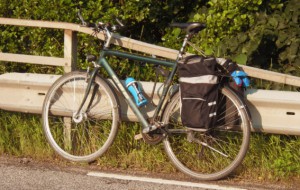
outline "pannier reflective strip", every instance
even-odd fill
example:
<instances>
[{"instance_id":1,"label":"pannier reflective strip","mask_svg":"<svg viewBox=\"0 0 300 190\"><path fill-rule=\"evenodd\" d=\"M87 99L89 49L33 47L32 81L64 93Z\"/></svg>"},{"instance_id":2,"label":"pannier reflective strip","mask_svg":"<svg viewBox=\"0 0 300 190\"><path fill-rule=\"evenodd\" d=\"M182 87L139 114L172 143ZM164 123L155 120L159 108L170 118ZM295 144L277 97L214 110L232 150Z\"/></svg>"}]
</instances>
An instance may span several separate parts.
<instances>
[{"instance_id":1,"label":"pannier reflective strip","mask_svg":"<svg viewBox=\"0 0 300 190\"><path fill-rule=\"evenodd\" d=\"M207 101L201 98L182 98L183 100L192 99L196 100Z\"/></svg>"},{"instance_id":2,"label":"pannier reflective strip","mask_svg":"<svg viewBox=\"0 0 300 190\"><path fill-rule=\"evenodd\" d=\"M189 83L194 84L200 83L213 84L217 84L218 82L218 77L214 75L202 75L204 76L192 77L181 77L179 78L179 82Z\"/></svg>"},{"instance_id":3,"label":"pannier reflective strip","mask_svg":"<svg viewBox=\"0 0 300 190\"><path fill-rule=\"evenodd\" d=\"M216 101L212 102L210 102L209 101L208 106L216 105Z\"/></svg>"},{"instance_id":4,"label":"pannier reflective strip","mask_svg":"<svg viewBox=\"0 0 300 190\"><path fill-rule=\"evenodd\" d=\"M216 112L212 113L210 113L209 116L210 117L216 116Z\"/></svg>"}]
</instances>

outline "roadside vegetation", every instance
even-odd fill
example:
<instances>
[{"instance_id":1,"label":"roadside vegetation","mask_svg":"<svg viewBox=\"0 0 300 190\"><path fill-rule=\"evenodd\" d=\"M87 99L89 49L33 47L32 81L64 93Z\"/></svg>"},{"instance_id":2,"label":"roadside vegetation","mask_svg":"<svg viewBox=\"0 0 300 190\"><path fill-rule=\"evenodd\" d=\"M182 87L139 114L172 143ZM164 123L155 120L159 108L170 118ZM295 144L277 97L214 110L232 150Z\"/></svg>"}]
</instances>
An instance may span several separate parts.
<instances>
[{"instance_id":1,"label":"roadside vegetation","mask_svg":"<svg viewBox=\"0 0 300 190\"><path fill-rule=\"evenodd\" d=\"M236 172L234 177L266 181L287 181L291 179L300 180L300 155L299 151L300 147L300 137L294 136L275 135L258 133L252 133L250 149L243 163ZM121 123L117 137L112 146L104 156L98 159L95 163L99 168L108 169L116 168L126 170L134 170L165 173L173 173L177 172L169 160L164 152L162 144L158 145L148 145L142 140L136 141L133 136L140 132L140 126L135 123ZM41 119L39 115L33 115L0 111L0 154L22 157L28 157L40 160L65 161L56 154L47 143L42 130L41 123Z\"/></svg>"},{"instance_id":2,"label":"roadside vegetation","mask_svg":"<svg viewBox=\"0 0 300 190\"><path fill-rule=\"evenodd\" d=\"M193 42L208 54L229 58L241 64L252 66L296 76L300 76L300 5L298 0L226 0L222 1L214 0L170 0L166 1L146 0L127 1L123 0L97 0L93 1L49 0L40 1L28 0L0 0L0 17L79 23L76 13L80 7L85 18L91 22L102 21L112 21L114 16L119 18L126 24L126 30L122 31L121 35L175 49L179 47L179 37L184 34L180 30L167 27L172 22L203 22L207 24L207 28L196 37ZM259 180L286 180L293 178L300 179L300 137L292 136L252 133L250 149L242 167L236 172L239 177L250 177ZM111 148L97 163L101 167L143 170L157 172L175 172L174 168L168 160L160 145L152 146L140 141L134 141L134 135L139 133L140 127L136 124L122 123L116 140ZM7 154L15 156L24 156L39 159L59 159L47 143L42 130L40 115L35 115L0 111L0 154ZM18 27L0 25L0 52L18 53L34 55L55 56L59 57L63 56L63 32L58 30ZM11 72L20 72L52 74L60 74L64 71L60 68L6 62L0 62L0 74ZM140 80L152 80L155 76L150 74L148 65L128 64L129 60L113 60L120 76L131 75ZM100 42L89 36L78 34L78 69L86 68L85 56L89 53L98 54ZM252 88L284 90L297 91L295 87L288 86L252 79Z\"/></svg>"}]
</instances>

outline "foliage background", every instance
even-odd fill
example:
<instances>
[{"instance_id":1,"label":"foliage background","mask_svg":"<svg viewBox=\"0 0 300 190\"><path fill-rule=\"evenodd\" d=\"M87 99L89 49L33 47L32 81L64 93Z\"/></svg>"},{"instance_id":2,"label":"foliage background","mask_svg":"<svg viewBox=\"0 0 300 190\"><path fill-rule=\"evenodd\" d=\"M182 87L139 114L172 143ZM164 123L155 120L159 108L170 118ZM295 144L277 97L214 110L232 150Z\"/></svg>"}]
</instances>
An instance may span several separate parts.
<instances>
[{"instance_id":1,"label":"foliage background","mask_svg":"<svg viewBox=\"0 0 300 190\"><path fill-rule=\"evenodd\" d=\"M300 36L299 17L300 3L296 0L168 0L159 1L153 0L97 0L93 1L49 0L42 1L38 0L1 0L0 5L0 17L40 20L57 21L79 23L76 13L79 7L82 8L83 15L91 22L102 21L113 21L112 17L116 16L125 22L128 29L120 34L132 38L172 48L178 48L181 41L177 39L182 34L180 30L168 27L170 22L204 22L208 27L195 38L194 42L207 53L222 57L229 57L239 63L290 74L300 76L300 59L299 54ZM63 34L58 30L28 28L0 25L0 51L4 52L54 56L62 56L63 42ZM96 52L100 49L88 40L87 36L80 35L78 61L83 64L86 52ZM1 65L1 72L15 71L26 72L36 72L35 66L6 63ZM41 72L59 72L45 67Z\"/></svg>"}]
</instances>

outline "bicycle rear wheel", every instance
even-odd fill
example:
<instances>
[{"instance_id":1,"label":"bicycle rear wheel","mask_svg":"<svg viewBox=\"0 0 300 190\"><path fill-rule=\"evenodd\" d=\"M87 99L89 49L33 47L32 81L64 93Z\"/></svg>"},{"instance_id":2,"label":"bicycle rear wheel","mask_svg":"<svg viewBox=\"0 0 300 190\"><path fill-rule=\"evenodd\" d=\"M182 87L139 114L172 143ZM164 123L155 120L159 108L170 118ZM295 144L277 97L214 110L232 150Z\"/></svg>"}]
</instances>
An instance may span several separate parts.
<instances>
[{"instance_id":1,"label":"bicycle rear wheel","mask_svg":"<svg viewBox=\"0 0 300 190\"><path fill-rule=\"evenodd\" d=\"M91 162L104 153L110 146L112 144L117 132L119 121L119 112L116 98L111 88L105 80L97 76L93 84L86 101L80 113L76 115L85 93L87 85L87 74L82 72L72 72L62 76L52 85L47 94L44 101L42 116L43 120L43 129L47 139L52 148L61 156L71 161Z\"/></svg>"},{"instance_id":2,"label":"bicycle rear wheel","mask_svg":"<svg viewBox=\"0 0 300 190\"><path fill-rule=\"evenodd\" d=\"M245 107L236 94L231 91L227 86L221 90L218 101L219 102L217 120L216 125L205 132L203 132L188 129L182 125L180 113L180 93L176 94L166 109L164 115L163 120L167 127L168 135L164 140L164 147L168 156L174 165L182 172L200 180L215 180L223 178L227 176L240 165L244 158L249 147L250 133L250 122Z\"/></svg>"}]
</instances>

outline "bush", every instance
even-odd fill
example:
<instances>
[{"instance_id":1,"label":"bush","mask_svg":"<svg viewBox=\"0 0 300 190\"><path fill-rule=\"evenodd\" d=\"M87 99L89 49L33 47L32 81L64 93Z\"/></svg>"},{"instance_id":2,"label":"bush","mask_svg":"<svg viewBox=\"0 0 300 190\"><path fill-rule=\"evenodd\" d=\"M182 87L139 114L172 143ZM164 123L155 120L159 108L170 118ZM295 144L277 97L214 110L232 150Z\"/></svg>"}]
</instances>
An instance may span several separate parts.
<instances>
[{"instance_id":1,"label":"bush","mask_svg":"<svg viewBox=\"0 0 300 190\"><path fill-rule=\"evenodd\" d=\"M179 0L165 1L156 1L150 0L140 1L108 0L86 1L57 0L51 1L30 1L2 0L0 4L0 17L57 21L79 23L76 13L78 8L82 9L83 14L90 22L103 21L113 21L114 15L120 18L127 24L127 29L122 35L152 43L161 44L168 47L176 48L180 46L178 38L181 30L168 28L169 23L195 21L205 22L208 27L193 41L210 55L229 57L240 63L278 71L300 76L299 39L300 30L299 25L299 14L300 6L297 0L233 0L223 1L211 0L183 1ZM63 37L61 32L45 29L30 29L22 27L6 26L1 25L0 51L5 52L31 54L38 55L59 56L63 55ZM84 62L86 51L98 52L94 44L86 43L87 37L82 35L79 44L79 63ZM21 72L26 72L30 66L19 66ZM15 66L7 65L13 68L4 71L19 70Z\"/></svg>"}]
</instances>

